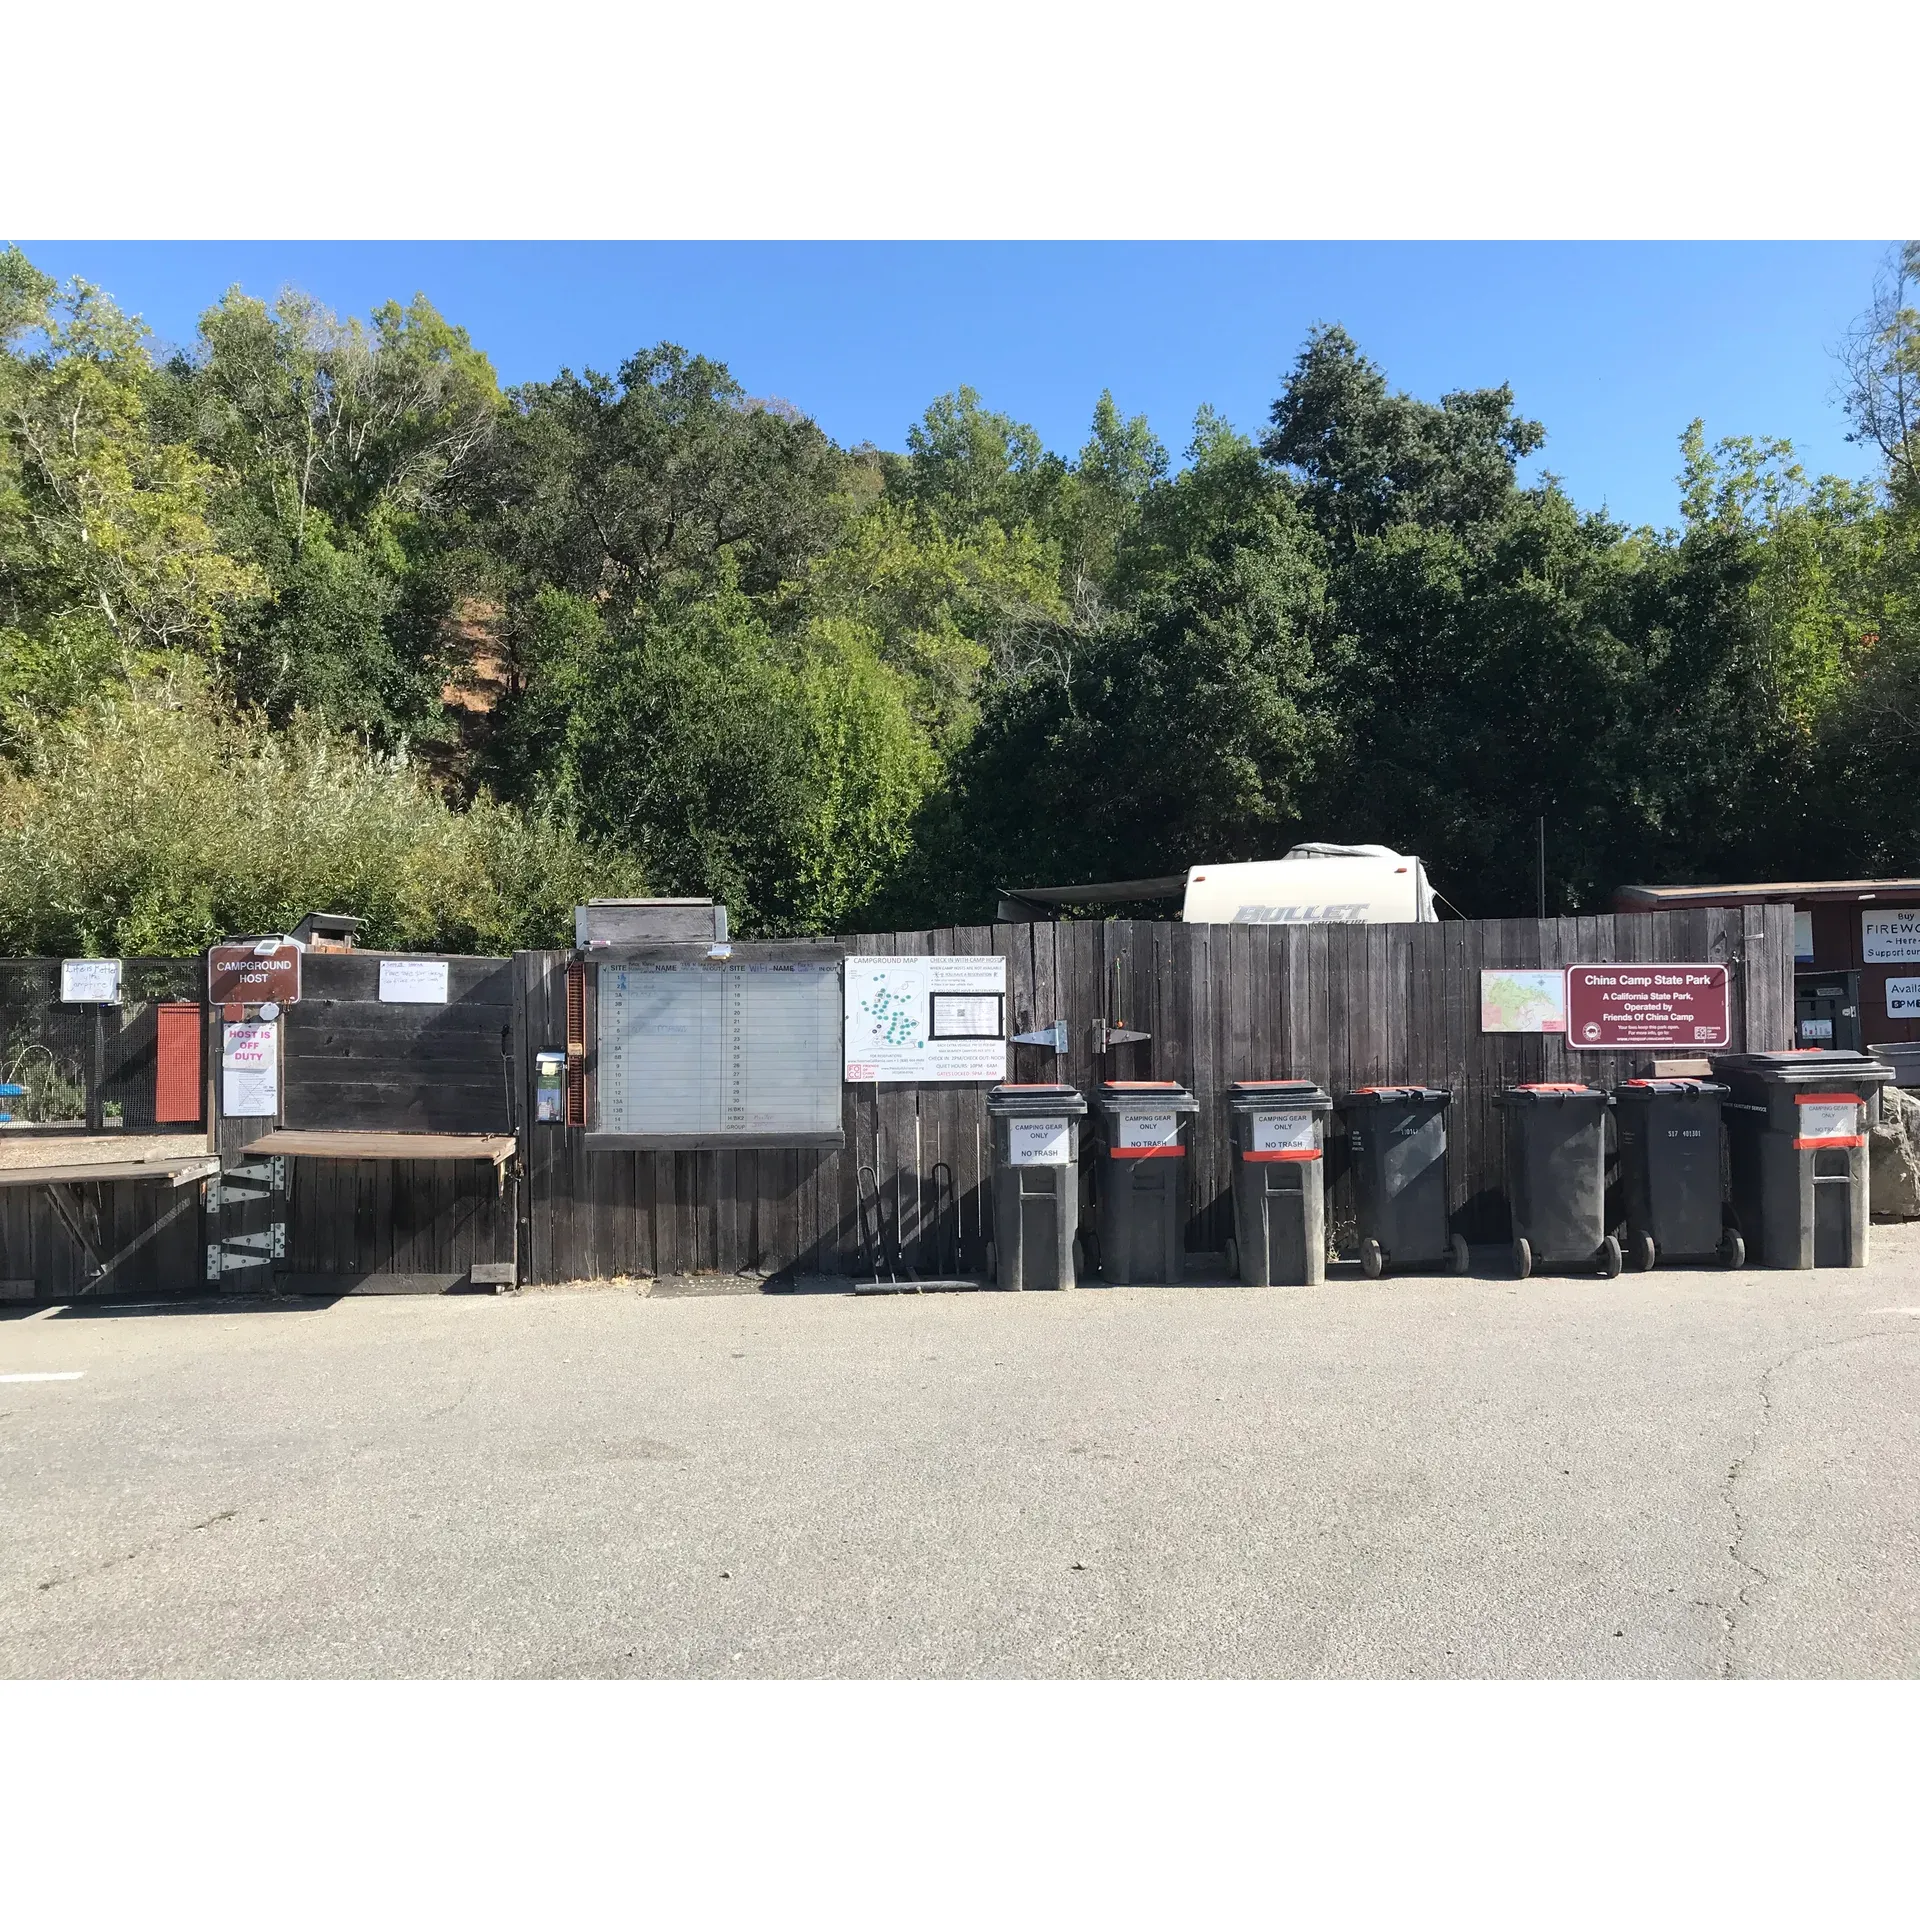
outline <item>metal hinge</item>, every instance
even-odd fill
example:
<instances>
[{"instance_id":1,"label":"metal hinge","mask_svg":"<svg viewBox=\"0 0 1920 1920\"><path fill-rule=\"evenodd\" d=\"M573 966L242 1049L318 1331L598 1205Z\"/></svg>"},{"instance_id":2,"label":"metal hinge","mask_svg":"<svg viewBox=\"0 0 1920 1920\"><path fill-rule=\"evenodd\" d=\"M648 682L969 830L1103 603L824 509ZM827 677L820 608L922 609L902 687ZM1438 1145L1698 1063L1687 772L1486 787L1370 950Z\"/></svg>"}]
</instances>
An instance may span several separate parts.
<instances>
[{"instance_id":1,"label":"metal hinge","mask_svg":"<svg viewBox=\"0 0 1920 1920\"><path fill-rule=\"evenodd\" d=\"M256 1232L231 1235L208 1248L208 1279L217 1279L227 1272L247 1271L285 1262L285 1223L275 1223Z\"/></svg>"},{"instance_id":2,"label":"metal hinge","mask_svg":"<svg viewBox=\"0 0 1920 1920\"><path fill-rule=\"evenodd\" d=\"M1063 1020L1057 1020L1047 1026L1011 1036L1013 1044L1049 1048L1057 1054L1066 1054L1069 1048L1067 1023Z\"/></svg>"}]
</instances>

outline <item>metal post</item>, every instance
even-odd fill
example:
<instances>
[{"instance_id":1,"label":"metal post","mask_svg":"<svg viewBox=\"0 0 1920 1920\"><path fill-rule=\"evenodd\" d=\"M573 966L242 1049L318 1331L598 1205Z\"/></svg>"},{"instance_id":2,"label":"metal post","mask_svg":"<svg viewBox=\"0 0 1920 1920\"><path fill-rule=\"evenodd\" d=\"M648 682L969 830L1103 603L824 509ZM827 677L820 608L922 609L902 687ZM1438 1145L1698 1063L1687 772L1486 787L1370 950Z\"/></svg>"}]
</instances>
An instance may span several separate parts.
<instances>
[{"instance_id":1,"label":"metal post","mask_svg":"<svg viewBox=\"0 0 1920 1920\"><path fill-rule=\"evenodd\" d=\"M104 1086L106 1074L107 1035L104 1006L97 1003L92 1008L92 1056L91 1071L87 1077L85 1108L85 1123L89 1132L104 1130Z\"/></svg>"},{"instance_id":2,"label":"metal post","mask_svg":"<svg viewBox=\"0 0 1920 1920\"><path fill-rule=\"evenodd\" d=\"M1543 920L1547 917L1546 862L1546 844L1544 814L1537 817L1537 917Z\"/></svg>"}]
</instances>

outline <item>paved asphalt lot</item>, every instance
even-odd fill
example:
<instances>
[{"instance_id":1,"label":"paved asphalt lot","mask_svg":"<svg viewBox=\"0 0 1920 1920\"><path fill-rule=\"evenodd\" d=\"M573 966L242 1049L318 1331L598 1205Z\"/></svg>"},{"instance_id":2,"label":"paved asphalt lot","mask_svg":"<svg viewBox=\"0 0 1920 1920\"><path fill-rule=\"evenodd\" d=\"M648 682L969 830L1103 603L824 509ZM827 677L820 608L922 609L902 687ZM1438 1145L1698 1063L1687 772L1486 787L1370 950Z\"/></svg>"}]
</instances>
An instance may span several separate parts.
<instances>
[{"instance_id":1,"label":"paved asphalt lot","mask_svg":"<svg viewBox=\"0 0 1920 1920\"><path fill-rule=\"evenodd\" d=\"M1404 1277L1271 1293L1232 1288L868 1299L822 1293L672 1297L613 1286L424 1300L11 1312L0 1323L0 1375L78 1373L78 1379L0 1380L0 1676L1888 1676L1920 1673L1920 1228L1879 1229L1868 1273L1664 1272L1603 1280Z\"/></svg>"}]
</instances>

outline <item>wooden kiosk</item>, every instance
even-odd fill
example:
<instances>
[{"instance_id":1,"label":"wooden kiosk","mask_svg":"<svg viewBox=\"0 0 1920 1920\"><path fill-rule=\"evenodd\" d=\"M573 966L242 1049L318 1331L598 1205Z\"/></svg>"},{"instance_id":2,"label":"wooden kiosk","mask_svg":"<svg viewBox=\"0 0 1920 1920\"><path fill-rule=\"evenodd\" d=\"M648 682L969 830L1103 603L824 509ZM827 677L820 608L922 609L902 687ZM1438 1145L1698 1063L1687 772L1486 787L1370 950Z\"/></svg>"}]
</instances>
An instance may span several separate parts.
<instances>
[{"instance_id":1,"label":"wooden kiosk","mask_svg":"<svg viewBox=\"0 0 1920 1920\"><path fill-rule=\"evenodd\" d=\"M210 1070L217 1078L222 1220L209 1237L208 1274L227 1289L317 1293L423 1293L470 1285L501 1290L517 1283L516 1232L508 1181L517 1151L511 1066L511 962L499 959L372 952L351 945L357 923L338 917L325 927L303 922L307 941L236 943L209 953Z\"/></svg>"}]
</instances>

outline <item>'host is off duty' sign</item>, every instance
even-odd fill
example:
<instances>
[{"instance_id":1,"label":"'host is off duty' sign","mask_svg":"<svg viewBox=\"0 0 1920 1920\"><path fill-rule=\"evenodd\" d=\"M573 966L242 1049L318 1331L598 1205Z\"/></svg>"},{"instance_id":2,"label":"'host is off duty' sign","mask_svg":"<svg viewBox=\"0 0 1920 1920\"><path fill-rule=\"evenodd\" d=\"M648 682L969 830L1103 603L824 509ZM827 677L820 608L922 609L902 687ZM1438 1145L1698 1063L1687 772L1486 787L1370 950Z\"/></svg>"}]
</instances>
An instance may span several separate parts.
<instances>
[{"instance_id":1,"label":"'host is off duty' sign","mask_svg":"<svg viewBox=\"0 0 1920 1920\"><path fill-rule=\"evenodd\" d=\"M1730 1043L1728 969L1718 964L1664 963L1634 966L1577 966L1567 969L1567 1042L1576 1049L1618 1049L1648 1047L1725 1047Z\"/></svg>"}]
</instances>

